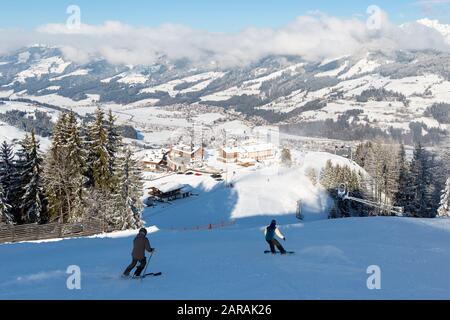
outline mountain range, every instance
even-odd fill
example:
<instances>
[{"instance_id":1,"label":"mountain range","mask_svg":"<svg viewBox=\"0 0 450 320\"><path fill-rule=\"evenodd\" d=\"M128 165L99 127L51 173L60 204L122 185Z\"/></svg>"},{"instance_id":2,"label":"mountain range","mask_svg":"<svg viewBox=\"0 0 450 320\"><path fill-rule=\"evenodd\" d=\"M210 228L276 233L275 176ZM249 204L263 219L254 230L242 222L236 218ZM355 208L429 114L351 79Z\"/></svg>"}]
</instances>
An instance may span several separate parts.
<instances>
[{"instance_id":1,"label":"mountain range","mask_svg":"<svg viewBox=\"0 0 450 320\"><path fill-rule=\"evenodd\" d=\"M411 131L411 124L418 124L422 136L432 131L441 133L447 130L450 98L450 53L432 50L412 51L364 50L353 55L318 61L308 61L296 56L269 56L244 67L223 69L212 68L206 61L204 67L193 66L188 60L171 61L162 55L154 65L114 65L101 58L82 64L67 59L58 47L34 45L0 57L0 98L13 100L24 99L66 108L88 105L112 105L127 108L182 105L196 105L215 106L236 110L258 123L270 123L299 128L299 124L343 121L354 127L363 126L400 134ZM423 19L418 22L439 32L450 41L450 27L433 20ZM433 112L438 107L439 112Z\"/></svg>"}]
</instances>

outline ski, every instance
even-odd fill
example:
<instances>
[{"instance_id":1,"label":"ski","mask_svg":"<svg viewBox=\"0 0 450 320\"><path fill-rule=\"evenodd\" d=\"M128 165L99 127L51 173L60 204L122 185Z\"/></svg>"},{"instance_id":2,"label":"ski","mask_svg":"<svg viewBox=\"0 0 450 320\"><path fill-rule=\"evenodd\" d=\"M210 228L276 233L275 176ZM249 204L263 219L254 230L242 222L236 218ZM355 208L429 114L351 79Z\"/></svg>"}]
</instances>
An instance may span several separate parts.
<instances>
[{"instance_id":1,"label":"ski","mask_svg":"<svg viewBox=\"0 0 450 320\"><path fill-rule=\"evenodd\" d=\"M162 272L158 272L154 273L148 273L142 276L144 278L148 276L161 276L162 274Z\"/></svg>"},{"instance_id":2,"label":"ski","mask_svg":"<svg viewBox=\"0 0 450 320\"><path fill-rule=\"evenodd\" d=\"M147 277L154 276L161 276L162 274L162 272L158 272L154 273L149 273L139 276L133 276L130 278L135 279L143 279Z\"/></svg>"},{"instance_id":3,"label":"ski","mask_svg":"<svg viewBox=\"0 0 450 320\"><path fill-rule=\"evenodd\" d=\"M273 253L269 250L265 250L264 253L266 254L270 254ZM295 254L295 252L293 251L286 251L286 254ZM275 254L279 254L281 253L277 251L276 253L275 251Z\"/></svg>"}]
</instances>

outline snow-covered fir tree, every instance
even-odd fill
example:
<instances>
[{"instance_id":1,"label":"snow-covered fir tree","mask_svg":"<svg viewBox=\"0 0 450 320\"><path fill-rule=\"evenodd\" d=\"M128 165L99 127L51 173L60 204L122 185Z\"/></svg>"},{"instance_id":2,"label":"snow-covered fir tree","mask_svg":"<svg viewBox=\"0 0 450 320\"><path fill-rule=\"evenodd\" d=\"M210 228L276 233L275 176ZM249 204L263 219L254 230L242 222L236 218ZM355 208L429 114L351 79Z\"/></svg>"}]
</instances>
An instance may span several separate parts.
<instances>
[{"instance_id":1,"label":"snow-covered fir tree","mask_svg":"<svg viewBox=\"0 0 450 320\"><path fill-rule=\"evenodd\" d=\"M112 185L112 175L110 169L110 157L108 149L108 133L105 127L105 119L103 110L101 108L97 108L95 114L95 119L88 127L88 134L89 138L87 142L88 144L88 152L87 161L89 178L95 188L106 190L111 190Z\"/></svg>"},{"instance_id":2,"label":"snow-covered fir tree","mask_svg":"<svg viewBox=\"0 0 450 320\"><path fill-rule=\"evenodd\" d=\"M404 208L405 215L408 215L411 211L411 207L414 197L414 192L412 184L412 178L410 170L410 166L406 158L406 153L404 145L402 144L399 149L398 154L398 168L399 172L398 177L398 188L396 193L394 196L394 202L395 206L399 206Z\"/></svg>"},{"instance_id":3,"label":"snow-covered fir tree","mask_svg":"<svg viewBox=\"0 0 450 320\"><path fill-rule=\"evenodd\" d=\"M85 161L85 154L84 147L80 135L76 117L73 111L60 116L54 129L52 144L45 160L44 171L44 179L49 202L49 209L53 220L57 219L61 222L70 221L78 221L82 220L83 212L84 179Z\"/></svg>"},{"instance_id":4,"label":"snow-covered fir tree","mask_svg":"<svg viewBox=\"0 0 450 320\"><path fill-rule=\"evenodd\" d=\"M445 188L442 192L442 194L439 208L438 209L438 216L441 217L450 217L450 177L446 180L446 184Z\"/></svg>"},{"instance_id":5,"label":"snow-covered fir tree","mask_svg":"<svg viewBox=\"0 0 450 320\"><path fill-rule=\"evenodd\" d=\"M15 221L14 217L11 211L12 208L10 204L7 203L5 194L2 186L0 184L0 223L4 223L12 225Z\"/></svg>"},{"instance_id":6,"label":"snow-covered fir tree","mask_svg":"<svg viewBox=\"0 0 450 320\"><path fill-rule=\"evenodd\" d=\"M411 168L412 186L414 194L414 198L412 199L411 212L413 216L420 217L430 217L430 211L431 206L430 199L430 192L429 188L430 182L430 158L429 154L419 142L415 148Z\"/></svg>"},{"instance_id":7,"label":"snow-covered fir tree","mask_svg":"<svg viewBox=\"0 0 450 320\"><path fill-rule=\"evenodd\" d=\"M334 172L333 174L334 168L331 160L327 160L325 167L322 170L320 176L320 184L325 188L329 190L330 190L337 187L338 183L336 179Z\"/></svg>"},{"instance_id":8,"label":"snow-covered fir tree","mask_svg":"<svg viewBox=\"0 0 450 320\"><path fill-rule=\"evenodd\" d=\"M21 177L24 183L24 193L21 199L22 201L21 206L23 215L22 220L27 223L44 223L48 221L45 192L42 183L42 169L41 165L43 161L39 149L39 143L36 138L34 131L32 131L30 137L26 139L25 143L22 145L27 156L27 160L21 169Z\"/></svg>"},{"instance_id":9,"label":"snow-covered fir tree","mask_svg":"<svg viewBox=\"0 0 450 320\"><path fill-rule=\"evenodd\" d=\"M14 155L12 145L9 145L5 140L0 147L0 186L2 189L2 201L4 206L8 209L7 211L11 216L14 223L16 220L14 214L15 210L12 204L17 203L17 199L15 199L14 184L14 180L16 177L15 172L14 159Z\"/></svg>"},{"instance_id":10,"label":"snow-covered fir tree","mask_svg":"<svg viewBox=\"0 0 450 320\"><path fill-rule=\"evenodd\" d=\"M106 147L108 155L108 167L111 177L116 169L117 161L117 156L120 149L122 145L122 137L119 128L116 124L116 118L113 114L110 108L106 121L106 126L107 138Z\"/></svg>"},{"instance_id":11,"label":"snow-covered fir tree","mask_svg":"<svg viewBox=\"0 0 450 320\"><path fill-rule=\"evenodd\" d=\"M141 218L143 207L141 200L142 188L143 188L142 177L142 170L137 160L133 158L133 154L129 147L123 149L123 153L119 159L116 174L117 176L118 188L115 194L115 207L116 209L108 219L114 226L122 230L127 229L135 229L143 226L143 222Z\"/></svg>"}]
</instances>

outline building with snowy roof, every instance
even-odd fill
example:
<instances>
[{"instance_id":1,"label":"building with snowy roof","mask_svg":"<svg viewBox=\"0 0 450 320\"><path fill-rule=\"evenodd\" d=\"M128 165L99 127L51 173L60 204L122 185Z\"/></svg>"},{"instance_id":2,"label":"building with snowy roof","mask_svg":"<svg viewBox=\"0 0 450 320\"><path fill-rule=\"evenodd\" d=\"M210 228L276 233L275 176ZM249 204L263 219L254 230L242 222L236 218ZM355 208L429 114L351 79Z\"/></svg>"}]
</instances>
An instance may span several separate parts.
<instances>
[{"instance_id":1,"label":"building with snowy roof","mask_svg":"<svg viewBox=\"0 0 450 320\"><path fill-rule=\"evenodd\" d=\"M222 162L229 163L247 163L253 161L261 161L274 158L275 151L272 144L264 143L254 143L238 146L229 146L221 147L218 154L218 160Z\"/></svg>"},{"instance_id":2,"label":"building with snowy roof","mask_svg":"<svg viewBox=\"0 0 450 320\"><path fill-rule=\"evenodd\" d=\"M153 149L149 150L145 150L142 155L140 159L141 163L143 167L144 171L154 172L166 170L167 160L167 155L169 151L170 150L164 149Z\"/></svg>"},{"instance_id":3,"label":"building with snowy roof","mask_svg":"<svg viewBox=\"0 0 450 320\"><path fill-rule=\"evenodd\" d=\"M185 171L199 166L203 163L204 155L204 149L200 146L190 146L181 144L172 147L168 154L167 159L167 165L171 170L176 171Z\"/></svg>"},{"instance_id":4,"label":"building with snowy roof","mask_svg":"<svg viewBox=\"0 0 450 320\"><path fill-rule=\"evenodd\" d=\"M149 195L154 199L160 201L169 201L189 197L191 194L192 188L188 185L175 182L164 182L150 187L149 191Z\"/></svg>"}]
</instances>

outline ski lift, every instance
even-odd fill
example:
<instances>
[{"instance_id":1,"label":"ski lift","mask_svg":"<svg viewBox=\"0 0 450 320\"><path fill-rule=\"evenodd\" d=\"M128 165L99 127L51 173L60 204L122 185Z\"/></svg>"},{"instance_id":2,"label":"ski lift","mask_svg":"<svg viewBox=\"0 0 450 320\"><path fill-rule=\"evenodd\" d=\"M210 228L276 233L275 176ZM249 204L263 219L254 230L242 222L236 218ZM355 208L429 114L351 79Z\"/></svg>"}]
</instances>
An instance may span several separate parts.
<instances>
[{"instance_id":1,"label":"ski lift","mask_svg":"<svg viewBox=\"0 0 450 320\"><path fill-rule=\"evenodd\" d=\"M338 195L340 198L344 198L347 194L347 187L345 183L340 183L342 184L339 184L337 191L338 191Z\"/></svg>"},{"instance_id":2,"label":"ski lift","mask_svg":"<svg viewBox=\"0 0 450 320\"><path fill-rule=\"evenodd\" d=\"M403 216L404 212L404 208L385 204L377 202L349 196L347 186L345 183L342 183L337 186L338 197L344 200L357 202L360 203L376 208L383 211L388 212L397 216Z\"/></svg>"}]
</instances>

